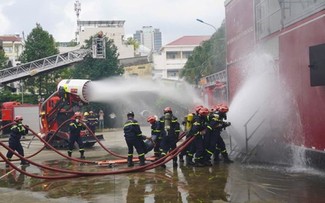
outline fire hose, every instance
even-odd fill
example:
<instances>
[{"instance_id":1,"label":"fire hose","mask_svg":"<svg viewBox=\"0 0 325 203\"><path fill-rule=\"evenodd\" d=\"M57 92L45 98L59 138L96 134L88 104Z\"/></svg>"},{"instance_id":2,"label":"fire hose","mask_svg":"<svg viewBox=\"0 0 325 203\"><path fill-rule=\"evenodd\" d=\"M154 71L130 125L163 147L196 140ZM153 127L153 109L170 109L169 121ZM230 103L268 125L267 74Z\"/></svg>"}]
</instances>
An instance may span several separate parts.
<instances>
[{"instance_id":1,"label":"fire hose","mask_svg":"<svg viewBox=\"0 0 325 203\"><path fill-rule=\"evenodd\" d=\"M25 171L16 166L7 159L6 158L0 151L0 154L1 158L5 160L11 167L23 174L31 177L45 179L60 179L73 178L83 176L90 176L109 175L127 173L133 172L150 170L166 163L172 159L180 153L186 147L190 144L195 137L191 137L191 138L185 141L180 145L165 156L153 162L143 166L140 166L129 169L123 169L115 171L103 172L85 172L69 170L55 168L39 164L33 161L29 160L26 159L14 151L12 150L2 142L0 142L0 145L7 149L11 151L22 160L26 160L33 165L37 166L38 167L57 172L66 173L70 174L71 175L61 176L44 176L32 174Z\"/></svg>"},{"instance_id":2,"label":"fire hose","mask_svg":"<svg viewBox=\"0 0 325 203\"><path fill-rule=\"evenodd\" d=\"M180 153L185 147L189 145L194 138L188 139L176 148L168 153L167 155L149 164L143 166L135 167L131 169L125 169L116 171L104 172L84 172L68 170L60 169L55 168L42 165L27 159L21 156L13 151L11 149L1 142L0 141L1 146L5 147L7 150L11 150L15 155L19 157L20 159L25 160L34 165L48 170L64 173L71 174L64 176L42 176L29 173L19 168L13 164L1 153L0 154L3 160L16 170L28 176L45 179L53 179L72 178L82 176L108 175L126 173L132 172L149 170L162 165L166 163L172 159ZM98 162L76 159L72 158L65 155L58 151L47 142L34 132L33 130L29 129L32 133L40 139L45 145L42 149L32 155L34 156L44 149L47 146L62 156L75 161L86 163L96 163ZM119 158L123 157L109 150L97 139L97 142L105 149L113 155L117 155ZM185 132L180 138L180 139L185 136ZM61 126L68 122L69 120L65 121L67 122L61 124ZM96 138L96 137L92 132L92 135ZM59 128L55 133L60 129ZM31 157L33 156L28 156Z\"/></svg>"}]
</instances>

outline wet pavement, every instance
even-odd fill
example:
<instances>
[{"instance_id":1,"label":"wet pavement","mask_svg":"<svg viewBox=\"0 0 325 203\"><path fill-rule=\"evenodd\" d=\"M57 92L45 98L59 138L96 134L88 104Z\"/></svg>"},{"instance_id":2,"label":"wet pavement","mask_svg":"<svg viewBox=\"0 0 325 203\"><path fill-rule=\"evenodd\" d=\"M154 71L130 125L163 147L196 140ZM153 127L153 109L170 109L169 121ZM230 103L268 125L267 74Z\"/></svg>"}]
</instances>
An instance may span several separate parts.
<instances>
[{"instance_id":1,"label":"wet pavement","mask_svg":"<svg viewBox=\"0 0 325 203\"><path fill-rule=\"evenodd\" d=\"M111 175L74 178L70 179L48 180L32 178L21 174L11 168L6 169L3 162L0 163L0 202L22 202L26 203L43 202L117 202L174 202L282 202L325 202L325 173L313 169L296 167L285 168L287 167L260 165L244 165L237 161L232 164L219 163L209 167L193 167L180 163L177 168L173 168L172 163L168 163L166 169L160 167L143 172L138 172L115 175ZM126 168L126 164L116 165L111 168L88 164L82 164L67 160L50 150L45 150L31 159L35 162L48 165L53 167L79 171L104 172L114 171ZM104 145L111 150L124 156L127 152L122 132L117 130L103 133L105 138ZM93 148L85 150L86 158L92 160L102 160L113 159L97 143ZM34 166L29 166L22 169L34 174L53 175L59 174L46 170L42 170ZM31 154L42 146L38 141L32 141L30 148L25 149L26 155ZM142 128L146 135L150 128ZM77 151L72 154L77 157L79 153ZM1 147L0 152L7 152ZM14 162L17 166L20 162ZM28 141L23 143L27 145ZM63 149L61 152L66 153Z\"/></svg>"}]
</instances>

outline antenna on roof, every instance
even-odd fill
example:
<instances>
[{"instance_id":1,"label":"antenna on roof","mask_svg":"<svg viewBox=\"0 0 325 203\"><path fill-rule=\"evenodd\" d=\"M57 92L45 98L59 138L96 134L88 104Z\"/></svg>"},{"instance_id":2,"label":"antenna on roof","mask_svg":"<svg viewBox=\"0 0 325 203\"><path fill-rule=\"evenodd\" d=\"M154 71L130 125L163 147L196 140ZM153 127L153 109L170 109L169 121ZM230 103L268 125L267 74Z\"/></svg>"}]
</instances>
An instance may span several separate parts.
<instances>
[{"instance_id":1,"label":"antenna on roof","mask_svg":"<svg viewBox=\"0 0 325 203\"><path fill-rule=\"evenodd\" d=\"M81 9L81 2L80 4L79 0L76 0L75 4L74 5L75 10L77 17L77 21L79 21L79 16Z\"/></svg>"},{"instance_id":2,"label":"antenna on roof","mask_svg":"<svg viewBox=\"0 0 325 203\"><path fill-rule=\"evenodd\" d=\"M77 19L77 29L75 35L75 40L78 44L79 42L79 38L78 40L79 36L79 33L81 29L78 25L80 12L81 10L81 2L80 4L79 0L76 0L75 4L74 5L74 9L76 13Z\"/></svg>"}]
</instances>

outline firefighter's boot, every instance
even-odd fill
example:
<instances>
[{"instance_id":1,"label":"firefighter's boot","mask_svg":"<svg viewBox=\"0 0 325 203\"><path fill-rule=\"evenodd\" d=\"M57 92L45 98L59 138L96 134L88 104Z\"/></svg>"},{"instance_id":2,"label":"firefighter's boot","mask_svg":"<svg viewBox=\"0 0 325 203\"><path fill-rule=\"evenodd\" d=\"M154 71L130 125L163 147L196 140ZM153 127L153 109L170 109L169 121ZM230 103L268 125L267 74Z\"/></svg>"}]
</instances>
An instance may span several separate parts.
<instances>
[{"instance_id":1,"label":"firefighter's boot","mask_svg":"<svg viewBox=\"0 0 325 203\"><path fill-rule=\"evenodd\" d=\"M133 160L133 156L128 156L128 161L127 159L128 163L128 167L130 167L134 166Z\"/></svg>"},{"instance_id":2,"label":"firefighter's boot","mask_svg":"<svg viewBox=\"0 0 325 203\"><path fill-rule=\"evenodd\" d=\"M80 151L80 159L85 159L84 152L85 151Z\"/></svg>"},{"instance_id":3,"label":"firefighter's boot","mask_svg":"<svg viewBox=\"0 0 325 203\"><path fill-rule=\"evenodd\" d=\"M173 158L173 167L177 167L178 166L177 161L177 157L175 158Z\"/></svg>"},{"instance_id":4,"label":"firefighter's boot","mask_svg":"<svg viewBox=\"0 0 325 203\"><path fill-rule=\"evenodd\" d=\"M21 160L20 165L23 165L28 166L29 164L27 161L23 160Z\"/></svg>"},{"instance_id":5,"label":"firefighter's boot","mask_svg":"<svg viewBox=\"0 0 325 203\"><path fill-rule=\"evenodd\" d=\"M224 163L233 163L233 161L229 159L227 152L223 153L222 152L223 159L224 157Z\"/></svg>"},{"instance_id":6,"label":"firefighter's boot","mask_svg":"<svg viewBox=\"0 0 325 203\"><path fill-rule=\"evenodd\" d=\"M219 152L215 152L214 155L214 163L217 164L220 162L219 154L221 154Z\"/></svg>"},{"instance_id":7,"label":"firefighter's boot","mask_svg":"<svg viewBox=\"0 0 325 203\"><path fill-rule=\"evenodd\" d=\"M68 151L68 156L71 157L72 156L72 152L70 151Z\"/></svg>"},{"instance_id":8,"label":"firefighter's boot","mask_svg":"<svg viewBox=\"0 0 325 203\"><path fill-rule=\"evenodd\" d=\"M186 155L186 161L187 165L195 166L194 165L196 164L192 161L192 157L188 155Z\"/></svg>"},{"instance_id":9,"label":"firefighter's boot","mask_svg":"<svg viewBox=\"0 0 325 203\"><path fill-rule=\"evenodd\" d=\"M183 155L179 155L179 161L180 163L184 163L184 160Z\"/></svg>"},{"instance_id":10,"label":"firefighter's boot","mask_svg":"<svg viewBox=\"0 0 325 203\"><path fill-rule=\"evenodd\" d=\"M139 157L140 163L139 165L141 166L145 165L145 157L143 156L141 156Z\"/></svg>"},{"instance_id":11,"label":"firefighter's boot","mask_svg":"<svg viewBox=\"0 0 325 203\"><path fill-rule=\"evenodd\" d=\"M6 162L5 166L6 168L10 167L9 163ZM10 157L9 159L8 157L8 161L11 161Z\"/></svg>"}]
</instances>

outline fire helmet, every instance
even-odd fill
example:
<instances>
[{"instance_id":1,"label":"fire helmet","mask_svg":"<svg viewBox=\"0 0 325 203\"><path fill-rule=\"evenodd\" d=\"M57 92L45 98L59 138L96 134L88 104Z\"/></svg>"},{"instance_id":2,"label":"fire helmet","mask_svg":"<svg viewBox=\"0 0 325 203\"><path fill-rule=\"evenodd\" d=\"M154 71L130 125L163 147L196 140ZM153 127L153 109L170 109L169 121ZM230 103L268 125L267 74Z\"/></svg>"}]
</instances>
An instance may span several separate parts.
<instances>
[{"instance_id":1,"label":"fire helmet","mask_svg":"<svg viewBox=\"0 0 325 203\"><path fill-rule=\"evenodd\" d=\"M131 111L127 113L127 117L134 117L134 113L135 112Z\"/></svg>"},{"instance_id":2,"label":"fire helmet","mask_svg":"<svg viewBox=\"0 0 325 203\"><path fill-rule=\"evenodd\" d=\"M83 112L85 113L82 115L87 116L90 114L88 112Z\"/></svg>"},{"instance_id":3,"label":"fire helmet","mask_svg":"<svg viewBox=\"0 0 325 203\"><path fill-rule=\"evenodd\" d=\"M219 105L215 105L213 106L212 106L211 110L212 112L219 111L220 106Z\"/></svg>"},{"instance_id":4,"label":"fire helmet","mask_svg":"<svg viewBox=\"0 0 325 203\"><path fill-rule=\"evenodd\" d=\"M172 113L172 111L171 107L167 107L164 109L164 113Z\"/></svg>"},{"instance_id":5,"label":"fire helmet","mask_svg":"<svg viewBox=\"0 0 325 203\"><path fill-rule=\"evenodd\" d=\"M219 110L218 111L222 113L227 113L229 110L228 106L224 105L220 105L219 108Z\"/></svg>"},{"instance_id":6,"label":"fire helmet","mask_svg":"<svg viewBox=\"0 0 325 203\"><path fill-rule=\"evenodd\" d=\"M198 113L199 113L200 109L205 108L201 105L199 105L195 107L195 112Z\"/></svg>"},{"instance_id":7,"label":"fire helmet","mask_svg":"<svg viewBox=\"0 0 325 203\"><path fill-rule=\"evenodd\" d=\"M199 111L199 115L202 116L206 116L210 113L209 112L208 108L203 107L203 109L202 107Z\"/></svg>"},{"instance_id":8,"label":"fire helmet","mask_svg":"<svg viewBox=\"0 0 325 203\"><path fill-rule=\"evenodd\" d=\"M15 116L14 121L18 122L16 121L22 121L23 119L24 118L20 115L16 115L18 116Z\"/></svg>"},{"instance_id":9,"label":"fire helmet","mask_svg":"<svg viewBox=\"0 0 325 203\"><path fill-rule=\"evenodd\" d=\"M74 118L81 118L82 116L83 115L79 112L75 112L74 114Z\"/></svg>"},{"instance_id":10,"label":"fire helmet","mask_svg":"<svg viewBox=\"0 0 325 203\"><path fill-rule=\"evenodd\" d=\"M147 118L147 122L151 123L151 124L155 122L156 121L156 117L154 116L150 116Z\"/></svg>"}]
</instances>

